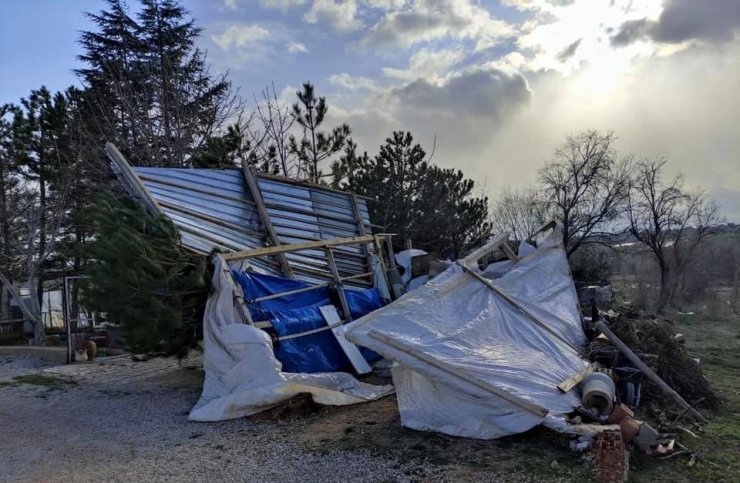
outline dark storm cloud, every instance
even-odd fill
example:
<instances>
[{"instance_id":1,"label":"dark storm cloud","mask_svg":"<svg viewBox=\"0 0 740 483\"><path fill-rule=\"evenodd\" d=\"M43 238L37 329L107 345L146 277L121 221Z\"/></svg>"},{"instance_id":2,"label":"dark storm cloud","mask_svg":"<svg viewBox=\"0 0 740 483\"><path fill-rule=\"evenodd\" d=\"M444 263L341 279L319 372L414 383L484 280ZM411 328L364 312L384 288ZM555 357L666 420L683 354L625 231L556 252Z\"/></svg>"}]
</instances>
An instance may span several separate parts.
<instances>
[{"instance_id":1,"label":"dark storm cloud","mask_svg":"<svg viewBox=\"0 0 740 483\"><path fill-rule=\"evenodd\" d=\"M501 118L510 110L526 104L531 100L531 93L526 80L521 74L504 72L496 69L489 70L477 70L453 77L439 86L422 79L413 82L404 87L392 90L391 96L400 104L399 108L442 114L448 114L460 118L474 118L478 117Z\"/></svg>"},{"instance_id":2,"label":"dark storm cloud","mask_svg":"<svg viewBox=\"0 0 740 483\"><path fill-rule=\"evenodd\" d=\"M666 43L680 43L687 40L700 40L713 43L719 43L731 41L740 25L740 0L714 0L708 1L686 0L670 0L665 3L664 9L657 21L652 22L645 19L628 21L623 24L616 35L610 39L613 46L624 46L642 37L648 37L655 41Z\"/></svg>"}]
</instances>

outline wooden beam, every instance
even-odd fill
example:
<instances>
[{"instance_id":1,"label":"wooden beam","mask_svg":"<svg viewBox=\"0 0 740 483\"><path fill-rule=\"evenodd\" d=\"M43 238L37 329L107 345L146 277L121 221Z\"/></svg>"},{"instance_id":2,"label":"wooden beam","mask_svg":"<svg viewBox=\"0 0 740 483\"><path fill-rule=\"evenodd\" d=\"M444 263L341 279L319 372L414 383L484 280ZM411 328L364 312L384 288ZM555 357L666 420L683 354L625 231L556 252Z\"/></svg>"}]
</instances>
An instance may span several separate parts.
<instances>
[{"instance_id":1,"label":"wooden beam","mask_svg":"<svg viewBox=\"0 0 740 483\"><path fill-rule=\"evenodd\" d=\"M589 373L593 372L593 366L589 364L585 369L571 376L560 383L556 386L561 392L566 393L568 392L581 382Z\"/></svg>"},{"instance_id":2,"label":"wooden beam","mask_svg":"<svg viewBox=\"0 0 740 483\"><path fill-rule=\"evenodd\" d=\"M351 315L348 302L344 290L340 275L339 274L331 248L326 246L325 250L327 261L335 283L344 315L344 319L347 323L351 321Z\"/></svg>"},{"instance_id":3,"label":"wooden beam","mask_svg":"<svg viewBox=\"0 0 740 483\"><path fill-rule=\"evenodd\" d=\"M682 409L691 412L703 421L707 422L707 420L666 383L648 366L622 341L617 337L603 321L597 321L595 325L609 340L613 344L642 372L664 392L680 405Z\"/></svg>"},{"instance_id":4,"label":"wooden beam","mask_svg":"<svg viewBox=\"0 0 740 483\"><path fill-rule=\"evenodd\" d=\"M469 265L473 263L477 263L479 259L496 250L511 237L509 232L504 232L492 241L481 247L475 250L467 256L462 259L462 264Z\"/></svg>"},{"instance_id":5,"label":"wooden beam","mask_svg":"<svg viewBox=\"0 0 740 483\"><path fill-rule=\"evenodd\" d=\"M338 314L336 308L332 305L328 305L319 308L321 313L328 325L333 328L331 330L341 348L358 374L367 374L373 371L372 369L360 352L357 346L348 340L344 335L344 327Z\"/></svg>"},{"instance_id":6,"label":"wooden beam","mask_svg":"<svg viewBox=\"0 0 740 483\"><path fill-rule=\"evenodd\" d=\"M504 252L509 259L515 263L519 261L519 257L517 255L509 245L508 242L506 242L502 244L502 248Z\"/></svg>"},{"instance_id":7,"label":"wooden beam","mask_svg":"<svg viewBox=\"0 0 740 483\"><path fill-rule=\"evenodd\" d=\"M135 195L140 199L148 213L156 218L164 215L163 211L156 200L147 189L142 181L127 161L114 144L107 142L104 148L104 152L111 161L119 170L130 187L136 192Z\"/></svg>"},{"instance_id":8,"label":"wooden beam","mask_svg":"<svg viewBox=\"0 0 740 483\"><path fill-rule=\"evenodd\" d=\"M442 362L433 357L375 330L368 331L369 336L386 344L417 359L421 360L433 366L482 389L520 408L528 411L540 417L544 417L548 414L548 410L544 407L521 398L491 384L479 378L461 371L453 366Z\"/></svg>"},{"instance_id":9,"label":"wooden beam","mask_svg":"<svg viewBox=\"0 0 740 483\"><path fill-rule=\"evenodd\" d=\"M246 181L248 189L252 196L253 200L256 204L267 238L271 245L276 246L281 245L279 238L272 224L271 219L267 211L258 185L256 171L253 166L249 166L244 160L242 163L242 171ZM287 258L284 253L279 252L275 254L284 273L288 278L295 279L295 276Z\"/></svg>"},{"instance_id":10,"label":"wooden beam","mask_svg":"<svg viewBox=\"0 0 740 483\"><path fill-rule=\"evenodd\" d=\"M337 238L330 240L324 240L293 244L274 246L234 252L224 255L224 260L238 260L286 253L310 249L322 248L371 242L373 238L372 234L364 237Z\"/></svg>"},{"instance_id":11,"label":"wooden beam","mask_svg":"<svg viewBox=\"0 0 740 483\"><path fill-rule=\"evenodd\" d=\"M353 280L355 280L368 277L373 277L375 274L371 271L372 272L361 273L340 278L342 282Z\"/></svg>"},{"instance_id":12,"label":"wooden beam","mask_svg":"<svg viewBox=\"0 0 740 483\"><path fill-rule=\"evenodd\" d=\"M583 355L583 351L562 337L550 327L528 311L519 305L519 303L506 293L494 285L487 279L483 277L472 269L458 261L458 264L462 267L464 271L478 280L485 285L495 293L505 300L538 326L570 348L579 355Z\"/></svg>"}]
</instances>

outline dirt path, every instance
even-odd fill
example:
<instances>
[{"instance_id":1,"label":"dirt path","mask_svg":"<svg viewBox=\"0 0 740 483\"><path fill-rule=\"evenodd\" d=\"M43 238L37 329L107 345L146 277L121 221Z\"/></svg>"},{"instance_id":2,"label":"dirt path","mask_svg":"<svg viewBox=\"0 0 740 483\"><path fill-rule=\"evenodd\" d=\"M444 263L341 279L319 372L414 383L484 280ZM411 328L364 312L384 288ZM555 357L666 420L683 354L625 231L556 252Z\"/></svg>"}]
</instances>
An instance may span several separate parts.
<instances>
[{"instance_id":1,"label":"dirt path","mask_svg":"<svg viewBox=\"0 0 740 483\"><path fill-rule=\"evenodd\" d=\"M544 431L493 442L465 440L402 429L393 397L376 402L348 407L322 407L311 414L292 420L251 420L246 418L220 423L189 423L186 416L199 395L203 375L195 359L181 366L167 359L136 363L123 356L102 362L53 367L26 367L20 371L17 361L0 360L0 481L194 481L217 480L250 481L471 481L521 481L541 479L547 473L553 478L566 480L588 474L588 466L569 468L575 460L565 452L561 456L570 460L551 468L552 453L543 457L525 448L536 448L538 439L560 436ZM512 457L511 449L527 458ZM557 446L567 447L567 441L557 442Z\"/></svg>"}]
</instances>

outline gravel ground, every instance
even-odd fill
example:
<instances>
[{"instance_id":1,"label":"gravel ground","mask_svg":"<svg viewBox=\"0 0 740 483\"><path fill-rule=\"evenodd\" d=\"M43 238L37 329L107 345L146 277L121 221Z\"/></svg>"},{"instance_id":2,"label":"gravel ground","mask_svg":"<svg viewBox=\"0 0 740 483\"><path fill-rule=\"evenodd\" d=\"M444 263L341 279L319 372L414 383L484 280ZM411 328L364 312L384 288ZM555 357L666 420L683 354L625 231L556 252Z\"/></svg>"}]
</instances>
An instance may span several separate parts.
<instances>
[{"instance_id":1,"label":"gravel ground","mask_svg":"<svg viewBox=\"0 0 740 483\"><path fill-rule=\"evenodd\" d=\"M118 357L117 363L90 363L50 368L38 361L3 358L0 364L0 481L195 481L218 480L247 481L378 481L450 480L454 474L450 465L433 465L402 453L380 455L361 449L347 450L327 439L324 447L306 446L295 432L315 430L317 420L331 415L313 417L313 426L300 421L251 421L247 418L219 423L192 423L187 421L187 414L199 395L202 376L201 370L152 361L136 363ZM15 375L38 372L59 383L21 384L10 379ZM476 480L501 480L501 475L471 475Z\"/></svg>"}]
</instances>

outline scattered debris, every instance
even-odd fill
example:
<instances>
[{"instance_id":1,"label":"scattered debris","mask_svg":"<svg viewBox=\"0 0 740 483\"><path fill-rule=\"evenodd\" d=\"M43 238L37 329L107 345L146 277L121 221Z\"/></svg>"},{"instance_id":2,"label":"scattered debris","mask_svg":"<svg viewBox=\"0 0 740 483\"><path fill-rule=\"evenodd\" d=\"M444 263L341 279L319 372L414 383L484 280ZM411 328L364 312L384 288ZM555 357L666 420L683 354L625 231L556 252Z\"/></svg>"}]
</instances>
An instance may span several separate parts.
<instances>
[{"instance_id":1,"label":"scattered debris","mask_svg":"<svg viewBox=\"0 0 740 483\"><path fill-rule=\"evenodd\" d=\"M629 461L629 453L625 448L620 431L611 430L599 433L595 438L594 447L595 452L594 467L594 475L597 482L602 483L617 483L626 481L628 475Z\"/></svg>"}]
</instances>

